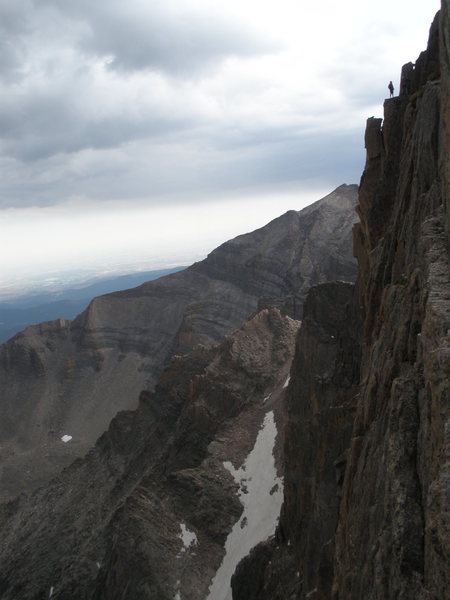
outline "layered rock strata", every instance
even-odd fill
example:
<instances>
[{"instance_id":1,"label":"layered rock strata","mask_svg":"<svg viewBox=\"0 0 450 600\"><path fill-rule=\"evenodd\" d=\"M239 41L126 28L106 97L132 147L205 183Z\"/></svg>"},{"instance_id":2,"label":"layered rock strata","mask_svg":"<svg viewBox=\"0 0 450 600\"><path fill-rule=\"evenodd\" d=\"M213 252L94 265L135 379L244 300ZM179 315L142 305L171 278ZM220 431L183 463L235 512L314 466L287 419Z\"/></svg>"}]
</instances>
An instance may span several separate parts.
<instances>
[{"instance_id":1,"label":"layered rock strata","mask_svg":"<svg viewBox=\"0 0 450 600\"><path fill-rule=\"evenodd\" d=\"M42 483L77 456L82 456L108 426L109 422L119 410L134 408L141 389L152 389L161 371L173 355L186 353L199 343L207 345L218 342L263 307L276 306L298 319L306 292L311 285L337 278L352 281L356 275L356 262L351 254L351 231L355 219L357 187L343 185L323 199L299 212L290 211L257 231L241 236L222 245L201 262L184 271L148 283L134 289L96 298L85 312L72 322L60 320L31 327L0 347L0 499L6 499L21 491L27 491ZM70 442L64 444L61 439L65 435L72 436Z\"/></svg>"},{"instance_id":2,"label":"layered rock strata","mask_svg":"<svg viewBox=\"0 0 450 600\"><path fill-rule=\"evenodd\" d=\"M288 395L290 414L286 435L286 475L284 508L276 539L255 549L237 569L233 582L234 600L286 598L299 599L440 599L448 596L448 566L450 562L450 439L450 369L449 152L449 1L445 0L431 28L427 51L403 70L402 95L384 102L384 120L369 118L366 131L367 161L360 185L358 210L362 224L355 226L354 250L359 264L357 300L362 328L359 342L357 316L337 323L343 343L332 363L331 378L322 374L333 343L321 346L317 340L325 339L330 320L328 312L305 310L304 323L300 331ZM311 292L306 307L322 294L330 307L339 303L354 315L351 298L344 300L326 286ZM348 395L330 386L330 381L345 382ZM354 320L354 332L349 336L348 326ZM360 376L357 369L360 343Z\"/></svg>"},{"instance_id":3,"label":"layered rock strata","mask_svg":"<svg viewBox=\"0 0 450 600\"><path fill-rule=\"evenodd\" d=\"M171 599L195 600L206 597L213 578L223 559L225 541L243 511L236 481L231 472L242 467L260 435L260 426L269 422L273 433L282 420L281 401L293 354L298 323L274 309L261 312L221 344L211 348L199 347L188 356L175 358L162 376L154 392L142 392L138 410L119 413L88 455L72 464L47 486L26 499L22 497L2 507L0 513L0 597L4 600L23 600L53 597L61 599ZM279 491L281 462L278 457L273 489L259 490L256 513L263 502L268 505ZM250 533L250 514L247 519L240 521L239 529L243 538ZM278 446L266 448L271 456L281 454ZM271 529L275 529L277 519L272 516Z\"/></svg>"}]
</instances>

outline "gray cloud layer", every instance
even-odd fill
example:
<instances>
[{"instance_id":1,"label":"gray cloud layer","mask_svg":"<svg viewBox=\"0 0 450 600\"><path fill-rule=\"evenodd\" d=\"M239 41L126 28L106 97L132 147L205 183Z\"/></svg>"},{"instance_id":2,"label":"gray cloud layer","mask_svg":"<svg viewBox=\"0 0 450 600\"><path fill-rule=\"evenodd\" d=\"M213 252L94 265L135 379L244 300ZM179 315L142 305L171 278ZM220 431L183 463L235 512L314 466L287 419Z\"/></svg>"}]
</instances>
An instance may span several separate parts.
<instances>
[{"instance_id":1,"label":"gray cloud layer","mask_svg":"<svg viewBox=\"0 0 450 600\"><path fill-rule=\"evenodd\" d=\"M42 0L35 4L47 6L58 12L69 26L77 21L82 31L77 46L83 52L101 57L111 56L110 68L126 72L135 70L150 69L185 77L192 76L229 55L250 55L273 50L274 46L251 32L247 26L219 16L212 10L195 11L182 8L179 3L168 0L160 3L138 3L115 0L93 2L89 0L80 0L76 2L62 3L58 0Z\"/></svg>"},{"instance_id":2,"label":"gray cloud layer","mask_svg":"<svg viewBox=\"0 0 450 600\"><path fill-rule=\"evenodd\" d=\"M277 104L271 95L280 91L260 60L283 53L283 44L268 34L215 9L193 9L178 1L152 2L108 0L65 2L57 0L5 0L0 6L0 208L57 204L70 198L101 199L143 199L157 203L164 196L208 197L218 191L286 182L323 179L333 185L358 179L362 161L362 121L328 131L327 90L312 100L305 85L305 108L296 106L295 89L280 115L271 107ZM362 80L360 85L353 84L346 102L356 112L368 102L378 84ZM351 82L352 70L343 68L341 74L323 72L323 81L329 83L331 97L341 81ZM293 80L302 74L292 72Z\"/></svg>"},{"instance_id":3,"label":"gray cloud layer","mask_svg":"<svg viewBox=\"0 0 450 600\"><path fill-rule=\"evenodd\" d=\"M115 1L62 3L55 0L10 0L0 6L1 30L0 78L3 82L3 93L0 102L0 128L3 153L25 162L46 158L61 152L71 153L87 148L112 148L134 139L157 136L186 128L193 119L184 114L176 114L163 107L140 115L134 113L131 105L128 112L121 107L110 115L102 114L101 99L93 115L83 104L83 98L93 83L95 75L89 65L88 56L95 57L104 62L108 69L120 71L120 75L125 78L136 71L148 69L188 80L229 55L248 55L267 51L269 46L243 30L242 25L222 21L212 14L177 11L175 3L140 5Z\"/></svg>"}]
</instances>

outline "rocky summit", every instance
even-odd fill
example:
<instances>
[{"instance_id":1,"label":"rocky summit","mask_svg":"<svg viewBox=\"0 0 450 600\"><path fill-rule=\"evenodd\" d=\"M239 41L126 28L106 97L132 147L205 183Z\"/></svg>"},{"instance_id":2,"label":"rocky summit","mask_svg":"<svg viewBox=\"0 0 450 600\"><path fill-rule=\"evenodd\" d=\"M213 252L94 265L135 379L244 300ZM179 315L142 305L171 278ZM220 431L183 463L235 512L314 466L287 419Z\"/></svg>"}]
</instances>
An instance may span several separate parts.
<instances>
[{"instance_id":1,"label":"rocky summit","mask_svg":"<svg viewBox=\"0 0 450 600\"><path fill-rule=\"evenodd\" d=\"M162 370L174 355L187 353L200 343L207 346L219 342L259 310L274 306L296 319L301 318L302 304L310 285L336 279L355 281L356 263L351 250L352 227L356 220L357 185L343 185L323 199L299 212L290 211L262 228L223 244L204 260L181 272L152 281L133 289L96 298L74 322L59 320L30 327L0 347L0 499L5 500L22 491L29 491L43 483L78 456L82 456L105 430L116 413L121 410L135 408L140 391L153 388Z\"/></svg>"}]
</instances>

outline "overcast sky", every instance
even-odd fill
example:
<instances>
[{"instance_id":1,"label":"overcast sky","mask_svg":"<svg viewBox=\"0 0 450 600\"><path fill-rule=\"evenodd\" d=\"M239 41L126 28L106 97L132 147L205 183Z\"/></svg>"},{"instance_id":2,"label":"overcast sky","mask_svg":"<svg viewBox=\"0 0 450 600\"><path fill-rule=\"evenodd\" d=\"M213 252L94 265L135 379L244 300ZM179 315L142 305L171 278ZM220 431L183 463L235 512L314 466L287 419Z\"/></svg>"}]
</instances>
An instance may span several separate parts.
<instances>
[{"instance_id":1,"label":"overcast sky","mask_svg":"<svg viewBox=\"0 0 450 600\"><path fill-rule=\"evenodd\" d=\"M91 267L98 269L119 264L163 264L201 257L223 240L259 226L290 208L299 209L343 183L358 183L364 161L363 133L367 116L380 115L390 78L397 90L401 65L416 58L426 46L430 24L439 6L439 0L323 0L319 2L287 0L0 0L0 238L4 246L0 262L0 288L18 277L55 270Z\"/></svg>"}]
</instances>

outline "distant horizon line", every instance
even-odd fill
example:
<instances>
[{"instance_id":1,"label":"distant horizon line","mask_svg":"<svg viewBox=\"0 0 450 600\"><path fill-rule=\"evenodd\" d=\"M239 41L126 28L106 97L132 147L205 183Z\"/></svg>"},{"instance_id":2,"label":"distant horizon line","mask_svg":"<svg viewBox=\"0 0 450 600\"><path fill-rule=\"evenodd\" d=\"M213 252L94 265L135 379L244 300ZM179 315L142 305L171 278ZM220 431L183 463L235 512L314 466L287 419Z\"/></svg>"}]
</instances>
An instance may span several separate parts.
<instances>
[{"instance_id":1,"label":"distant horizon line","mask_svg":"<svg viewBox=\"0 0 450 600\"><path fill-rule=\"evenodd\" d=\"M115 216L115 222L105 221L103 215L98 223L101 231L91 228L94 237L86 238L85 220L78 222L77 239L81 251L79 256L68 256L66 264L36 264L33 247L41 252L41 244L45 247L51 261L56 257L61 263L65 249L65 227L70 225L70 221L55 224L46 236L28 240L30 254L24 255L15 267L11 263L0 275L0 302L11 301L15 298L42 293L52 293L72 287L87 286L98 281L122 276L189 266L206 258L208 254L223 243L261 228L292 210L300 212L320 201L342 188L359 185L354 183L342 183L337 186L311 190L296 190L287 195L270 195L231 203L210 204L207 210L189 207L175 209L159 220L150 210L134 215L134 220L126 221L123 215ZM39 223L29 221L30 236L40 232ZM138 236L140 246L134 244ZM58 237L55 242L54 230Z\"/></svg>"}]
</instances>

